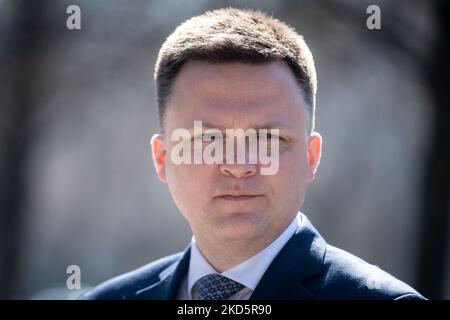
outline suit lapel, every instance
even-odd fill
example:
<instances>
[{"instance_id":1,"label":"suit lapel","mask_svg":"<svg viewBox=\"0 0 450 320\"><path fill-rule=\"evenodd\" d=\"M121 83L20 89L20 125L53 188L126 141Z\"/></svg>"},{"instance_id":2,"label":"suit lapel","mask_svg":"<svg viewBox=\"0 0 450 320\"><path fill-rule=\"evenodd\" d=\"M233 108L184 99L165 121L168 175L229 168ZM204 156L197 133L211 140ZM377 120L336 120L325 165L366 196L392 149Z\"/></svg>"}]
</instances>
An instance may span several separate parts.
<instances>
[{"instance_id":1,"label":"suit lapel","mask_svg":"<svg viewBox=\"0 0 450 320\"><path fill-rule=\"evenodd\" d=\"M184 251L180 259L172 264L166 268L159 274L160 280L149 287L137 293L136 296L137 299L145 299L168 300L175 300L177 297L178 291L182 280L188 269L189 265L190 249L190 244Z\"/></svg>"},{"instance_id":2,"label":"suit lapel","mask_svg":"<svg viewBox=\"0 0 450 320\"><path fill-rule=\"evenodd\" d=\"M325 241L309 221L302 213L301 218L301 223L296 232L275 258L261 279L250 298L250 300L265 300L269 299L280 300L304 300L314 298L313 294L302 284L307 279L322 272L324 255L326 250L326 245ZM190 248L190 244L184 251L180 259L169 266L159 274L160 280L149 287L142 290L136 294L136 299L148 299L175 300L182 280L189 268Z\"/></svg>"},{"instance_id":3,"label":"suit lapel","mask_svg":"<svg viewBox=\"0 0 450 320\"><path fill-rule=\"evenodd\" d=\"M323 263L323 259L326 249L326 244L324 240L306 217L302 213L301 218L301 223L295 234L286 244L273 261L261 279L250 299L251 300L281 299L285 300L304 300L313 298L313 294L306 289L302 283L309 277L322 273Z\"/></svg>"}]
</instances>

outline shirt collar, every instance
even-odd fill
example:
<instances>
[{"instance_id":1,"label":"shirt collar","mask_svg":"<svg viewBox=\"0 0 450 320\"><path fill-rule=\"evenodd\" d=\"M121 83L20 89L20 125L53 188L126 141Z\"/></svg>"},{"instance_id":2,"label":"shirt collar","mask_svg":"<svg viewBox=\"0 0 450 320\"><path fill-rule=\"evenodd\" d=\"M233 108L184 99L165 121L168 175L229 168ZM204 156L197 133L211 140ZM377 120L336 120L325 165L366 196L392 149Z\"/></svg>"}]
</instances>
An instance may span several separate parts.
<instances>
[{"instance_id":1,"label":"shirt collar","mask_svg":"<svg viewBox=\"0 0 450 320\"><path fill-rule=\"evenodd\" d=\"M278 238L261 251L234 267L221 273L222 275L227 277L242 284L253 291L256 287L265 272L275 257L288 241L295 233L301 222L301 215L297 214L287 228L282 232ZM198 247L193 235L191 243L190 261L188 275L188 290L189 298L191 298L191 291L195 283L205 275L219 273L209 263L204 257Z\"/></svg>"}]
</instances>

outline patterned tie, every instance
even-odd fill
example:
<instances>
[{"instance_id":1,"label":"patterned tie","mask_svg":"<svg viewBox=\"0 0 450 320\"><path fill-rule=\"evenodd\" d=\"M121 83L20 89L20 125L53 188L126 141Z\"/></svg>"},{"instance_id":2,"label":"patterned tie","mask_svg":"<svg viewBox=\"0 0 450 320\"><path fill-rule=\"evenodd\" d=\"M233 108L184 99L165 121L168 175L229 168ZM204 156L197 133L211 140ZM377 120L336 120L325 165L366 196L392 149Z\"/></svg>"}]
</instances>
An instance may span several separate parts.
<instances>
[{"instance_id":1,"label":"patterned tie","mask_svg":"<svg viewBox=\"0 0 450 320\"><path fill-rule=\"evenodd\" d=\"M219 274L210 274L205 276L198 280L196 284L198 292L198 296L200 300L224 300L235 294L244 288L244 285L226 277Z\"/></svg>"}]
</instances>

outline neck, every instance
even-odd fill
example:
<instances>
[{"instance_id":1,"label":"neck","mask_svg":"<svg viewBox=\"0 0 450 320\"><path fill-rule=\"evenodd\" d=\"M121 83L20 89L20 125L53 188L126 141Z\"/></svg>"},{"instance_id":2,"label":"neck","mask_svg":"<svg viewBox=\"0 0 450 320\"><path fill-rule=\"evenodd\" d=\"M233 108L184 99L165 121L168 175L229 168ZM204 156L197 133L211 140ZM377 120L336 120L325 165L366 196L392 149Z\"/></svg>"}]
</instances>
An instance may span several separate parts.
<instances>
[{"instance_id":1,"label":"neck","mask_svg":"<svg viewBox=\"0 0 450 320\"><path fill-rule=\"evenodd\" d=\"M288 227L289 224L280 229L265 233L261 238L249 239L222 239L206 237L200 234L195 234L197 245L206 260L220 273L230 269L238 265L256 254L265 248L278 238L283 231Z\"/></svg>"}]
</instances>

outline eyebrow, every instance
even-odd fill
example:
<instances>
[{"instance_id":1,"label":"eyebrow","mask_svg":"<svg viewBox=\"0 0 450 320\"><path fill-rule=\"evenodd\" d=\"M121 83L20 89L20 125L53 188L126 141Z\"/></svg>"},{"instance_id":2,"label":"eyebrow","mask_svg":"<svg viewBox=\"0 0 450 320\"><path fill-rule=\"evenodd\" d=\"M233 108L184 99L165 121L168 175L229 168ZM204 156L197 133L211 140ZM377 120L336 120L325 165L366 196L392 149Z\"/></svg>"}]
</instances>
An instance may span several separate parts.
<instances>
[{"instance_id":1,"label":"eyebrow","mask_svg":"<svg viewBox=\"0 0 450 320\"><path fill-rule=\"evenodd\" d=\"M284 125L280 125L279 123L273 122L267 122L267 123L255 125L249 127L246 129L257 129L255 130L262 129L275 129L286 130L290 130L291 128ZM223 131L227 129L233 129L231 128L227 128L223 126L220 126L214 125L202 120L202 127L206 128L207 129L216 129L216 128ZM189 129L193 129L193 125L192 127Z\"/></svg>"}]
</instances>

